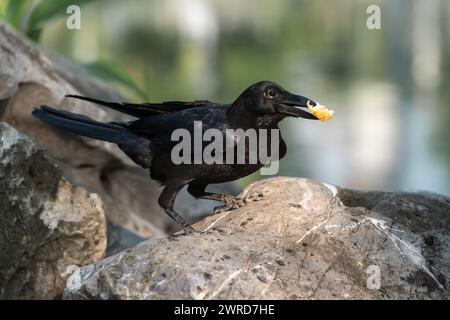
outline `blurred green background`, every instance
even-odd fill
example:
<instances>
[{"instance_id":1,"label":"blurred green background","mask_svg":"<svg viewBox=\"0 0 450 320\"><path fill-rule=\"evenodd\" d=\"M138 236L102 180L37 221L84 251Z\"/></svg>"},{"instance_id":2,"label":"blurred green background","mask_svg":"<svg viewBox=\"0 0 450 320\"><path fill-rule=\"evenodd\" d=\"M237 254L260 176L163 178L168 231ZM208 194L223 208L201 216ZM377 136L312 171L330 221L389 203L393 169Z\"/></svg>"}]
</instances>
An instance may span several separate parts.
<instances>
[{"instance_id":1,"label":"blurred green background","mask_svg":"<svg viewBox=\"0 0 450 320\"><path fill-rule=\"evenodd\" d=\"M450 147L449 140L450 60L450 2L445 0L325 1L227 0L127 0L56 1L52 0L2 0L0 6L2 16L44 47L58 52L75 61L97 76L115 85L128 100L139 101L182 100L208 99L219 102L230 102L251 83L261 80L273 80L293 92L307 96L335 110L335 118L326 124L293 119L285 120L281 126L290 151L281 163L280 175L303 176L351 188L397 190L428 190L450 195ZM66 29L66 7L77 3L81 8L81 30ZM366 25L368 6L373 4L381 8L381 30L369 30ZM240 182L245 183L261 177L256 174Z\"/></svg>"}]
</instances>

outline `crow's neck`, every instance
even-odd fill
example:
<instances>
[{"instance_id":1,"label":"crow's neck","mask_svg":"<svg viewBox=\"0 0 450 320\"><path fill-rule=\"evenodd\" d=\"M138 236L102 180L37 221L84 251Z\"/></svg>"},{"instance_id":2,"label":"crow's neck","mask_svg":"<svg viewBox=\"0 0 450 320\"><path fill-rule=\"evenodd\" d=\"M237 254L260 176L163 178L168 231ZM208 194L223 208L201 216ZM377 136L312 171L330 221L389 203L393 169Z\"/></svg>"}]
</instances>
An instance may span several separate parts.
<instances>
[{"instance_id":1,"label":"crow's neck","mask_svg":"<svg viewBox=\"0 0 450 320\"><path fill-rule=\"evenodd\" d=\"M277 128L279 122L285 117L281 115L256 115L249 111L245 107L238 105L232 105L227 112L228 119L234 128L238 128L246 130L252 128L257 129L268 128Z\"/></svg>"}]
</instances>

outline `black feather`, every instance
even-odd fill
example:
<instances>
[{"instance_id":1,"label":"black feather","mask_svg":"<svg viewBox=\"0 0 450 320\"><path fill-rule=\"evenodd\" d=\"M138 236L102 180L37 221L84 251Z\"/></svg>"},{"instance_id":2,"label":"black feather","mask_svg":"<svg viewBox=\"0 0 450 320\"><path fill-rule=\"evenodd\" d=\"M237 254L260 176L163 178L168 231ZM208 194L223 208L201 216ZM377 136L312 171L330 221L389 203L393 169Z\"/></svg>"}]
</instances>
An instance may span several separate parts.
<instances>
[{"instance_id":1,"label":"black feather","mask_svg":"<svg viewBox=\"0 0 450 320\"><path fill-rule=\"evenodd\" d=\"M110 142L121 143L133 133L129 132L127 137L127 129L117 124L102 123L81 115L59 110L44 105L32 112L33 116L47 123L60 129L68 131L72 133L92 138Z\"/></svg>"},{"instance_id":2,"label":"black feather","mask_svg":"<svg viewBox=\"0 0 450 320\"><path fill-rule=\"evenodd\" d=\"M112 109L116 110L129 115L140 118L175 112L197 107L214 106L221 106L219 104L204 100L189 102L174 101L158 103L147 103L139 104L119 102L112 102L104 101L88 97L81 96L77 95L66 95L66 97L74 98L83 100L108 107Z\"/></svg>"}]
</instances>

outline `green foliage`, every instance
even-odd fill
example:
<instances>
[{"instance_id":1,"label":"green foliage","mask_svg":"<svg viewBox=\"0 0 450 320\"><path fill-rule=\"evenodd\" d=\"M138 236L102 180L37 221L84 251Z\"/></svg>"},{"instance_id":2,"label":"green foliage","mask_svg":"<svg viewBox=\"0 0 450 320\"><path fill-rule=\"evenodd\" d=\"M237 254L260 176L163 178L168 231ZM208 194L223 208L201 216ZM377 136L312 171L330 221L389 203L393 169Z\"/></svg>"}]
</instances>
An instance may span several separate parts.
<instances>
[{"instance_id":1,"label":"green foliage","mask_svg":"<svg viewBox=\"0 0 450 320\"><path fill-rule=\"evenodd\" d=\"M65 15L68 6L73 5L81 6L94 0L41 0L37 1L31 0L3 0L0 9L1 14L5 20L24 33L33 40L38 41L44 27L51 22Z\"/></svg>"},{"instance_id":2,"label":"green foliage","mask_svg":"<svg viewBox=\"0 0 450 320\"><path fill-rule=\"evenodd\" d=\"M80 6L90 2L94 0L79 0L75 1L71 0L40 0L37 4L33 9L30 18L26 34L34 40L38 40L44 26L55 19L60 17L66 14L67 7L74 4Z\"/></svg>"},{"instance_id":3,"label":"green foliage","mask_svg":"<svg viewBox=\"0 0 450 320\"><path fill-rule=\"evenodd\" d=\"M30 7L31 3L29 0L3 0L0 4L0 13L3 18L16 28L20 29L29 7Z\"/></svg>"},{"instance_id":4,"label":"green foliage","mask_svg":"<svg viewBox=\"0 0 450 320\"><path fill-rule=\"evenodd\" d=\"M67 7L74 4L80 6L88 3L94 0L3 0L0 4L0 15L13 26L23 32L30 38L38 42L45 27L59 18L64 17L67 13ZM90 73L105 81L114 83L131 91L144 99L148 97L145 92L124 69L109 61L97 61L93 63L83 65Z\"/></svg>"}]
</instances>

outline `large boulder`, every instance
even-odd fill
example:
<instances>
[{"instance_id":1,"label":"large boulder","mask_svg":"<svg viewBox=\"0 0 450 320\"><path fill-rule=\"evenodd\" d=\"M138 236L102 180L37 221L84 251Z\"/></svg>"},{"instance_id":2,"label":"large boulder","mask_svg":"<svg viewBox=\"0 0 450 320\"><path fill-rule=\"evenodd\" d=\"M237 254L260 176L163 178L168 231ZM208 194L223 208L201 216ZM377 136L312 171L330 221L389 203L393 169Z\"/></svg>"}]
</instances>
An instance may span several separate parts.
<instances>
[{"instance_id":1,"label":"large boulder","mask_svg":"<svg viewBox=\"0 0 450 320\"><path fill-rule=\"evenodd\" d=\"M106 246L106 227L104 214L99 197L69 183L62 176L60 171L55 165L34 142L5 123L0 122L0 299L36 299L51 299L62 293L66 279L71 273L74 267L94 263L103 257Z\"/></svg>"},{"instance_id":2,"label":"large boulder","mask_svg":"<svg viewBox=\"0 0 450 320\"><path fill-rule=\"evenodd\" d=\"M208 217L194 226L199 233L146 241L97 263L77 269L69 278L63 297L67 299L343 299L449 299L450 263L450 198L433 194L407 193L363 192L342 189L305 179L280 177L254 183L244 191L243 196L256 192L264 193L264 200L249 203L246 207Z\"/></svg>"}]
</instances>

